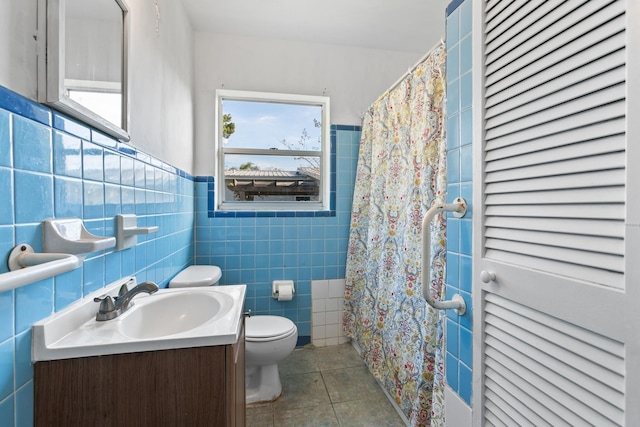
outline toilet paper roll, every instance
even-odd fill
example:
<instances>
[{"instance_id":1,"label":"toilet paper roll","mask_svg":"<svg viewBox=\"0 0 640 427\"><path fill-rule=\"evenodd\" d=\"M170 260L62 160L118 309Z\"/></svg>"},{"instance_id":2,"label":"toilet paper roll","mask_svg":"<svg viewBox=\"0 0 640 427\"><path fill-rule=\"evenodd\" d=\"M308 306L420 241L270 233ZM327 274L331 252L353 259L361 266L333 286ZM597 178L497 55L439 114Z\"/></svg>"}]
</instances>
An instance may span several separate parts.
<instances>
[{"instance_id":1,"label":"toilet paper roll","mask_svg":"<svg viewBox=\"0 0 640 427\"><path fill-rule=\"evenodd\" d=\"M279 289L278 296L278 301L291 301L293 297L293 286L291 285L281 285L277 288Z\"/></svg>"}]
</instances>

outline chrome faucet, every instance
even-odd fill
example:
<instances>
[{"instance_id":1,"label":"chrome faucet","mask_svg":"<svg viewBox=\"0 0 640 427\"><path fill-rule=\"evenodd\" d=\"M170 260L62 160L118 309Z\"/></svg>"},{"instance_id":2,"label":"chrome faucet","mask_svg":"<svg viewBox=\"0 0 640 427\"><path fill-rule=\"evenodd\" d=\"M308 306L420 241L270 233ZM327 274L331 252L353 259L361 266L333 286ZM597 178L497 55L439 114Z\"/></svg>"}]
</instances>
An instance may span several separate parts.
<instances>
[{"instance_id":1,"label":"chrome faucet","mask_svg":"<svg viewBox=\"0 0 640 427\"><path fill-rule=\"evenodd\" d=\"M96 320L101 321L110 320L115 318L127 311L133 304L132 299L139 293L143 293L153 294L158 290L158 286L152 282L148 281L140 284L129 290L126 283L122 285L117 296L113 299L109 294L94 298L94 302L100 302L98 313L96 315Z\"/></svg>"}]
</instances>

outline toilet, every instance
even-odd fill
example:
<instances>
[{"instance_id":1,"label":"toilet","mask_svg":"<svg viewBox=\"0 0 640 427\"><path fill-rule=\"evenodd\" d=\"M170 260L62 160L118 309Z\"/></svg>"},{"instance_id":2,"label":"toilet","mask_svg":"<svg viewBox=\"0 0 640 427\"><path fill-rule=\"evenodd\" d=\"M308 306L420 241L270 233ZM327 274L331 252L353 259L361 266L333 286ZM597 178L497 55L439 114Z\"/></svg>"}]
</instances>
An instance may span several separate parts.
<instances>
[{"instance_id":1,"label":"toilet","mask_svg":"<svg viewBox=\"0 0 640 427\"><path fill-rule=\"evenodd\" d=\"M278 363L291 354L296 345L298 334L296 325L290 320L281 316L265 315L256 315L245 318L245 369L246 403L253 403L271 401L276 399L282 394L282 387L279 374ZM217 266L193 265L184 269L169 282L168 288L179 288L217 285L221 277L221 269Z\"/></svg>"},{"instance_id":2,"label":"toilet","mask_svg":"<svg viewBox=\"0 0 640 427\"><path fill-rule=\"evenodd\" d=\"M279 374L278 363L290 355L296 346L298 334L296 325L290 320L284 317L268 315L257 315L246 318L245 325L245 367L246 403L268 402L276 399L282 394L282 387Z\"/></svg>"}]
</instances>

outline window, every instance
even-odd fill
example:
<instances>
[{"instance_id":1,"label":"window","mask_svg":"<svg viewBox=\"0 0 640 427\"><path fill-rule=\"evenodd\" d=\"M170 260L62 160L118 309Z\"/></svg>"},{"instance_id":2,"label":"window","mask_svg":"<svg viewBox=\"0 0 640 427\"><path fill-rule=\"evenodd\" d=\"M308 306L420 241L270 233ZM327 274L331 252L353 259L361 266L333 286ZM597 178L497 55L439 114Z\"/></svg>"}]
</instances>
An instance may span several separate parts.
<instances>
[{"instance_id":1,"label":"window","mask_svg":"<svg viewBox=\"0 0 640 427\"><path fill-rule=\"evenodd\" d=\"M215 209L220 210L285 210L289 211L306 210L329 210L330 149L329 134L329 97L221 90L217 90L216 95L216 148L217 161Z\"/></svg>"}]
</instances>

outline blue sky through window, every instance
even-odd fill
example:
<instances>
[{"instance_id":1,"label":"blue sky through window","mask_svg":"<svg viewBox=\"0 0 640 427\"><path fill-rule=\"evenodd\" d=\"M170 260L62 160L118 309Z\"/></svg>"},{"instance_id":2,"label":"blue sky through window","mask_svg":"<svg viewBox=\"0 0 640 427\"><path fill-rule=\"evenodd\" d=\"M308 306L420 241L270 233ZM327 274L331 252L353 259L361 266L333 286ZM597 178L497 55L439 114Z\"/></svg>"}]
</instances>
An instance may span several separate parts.
<instances>
[{"instance_id":1,"label":"blue sky through window","mask_svg":"<svg viewBox=\"0 0 640 427\"><path fill-rule=\"evenodd\" d=\"M222 114L230 114L235 125L235 131L228 140L224 140L224 148L247 148L275 150L309 150L321 152L321 136L322 128L315 125L322 120L322 107L318 105L308 105L232 100L222 100ZM236 155L225 155L225 169L239 166L244 163L251 162L263 170L275 169L296 171L298 167L306 167L310 166L308 159L296 159L292 156Z\"/></svg>"}]
</instances>

